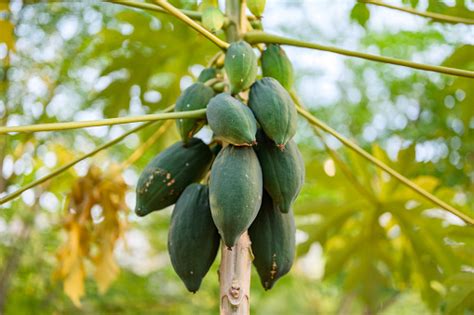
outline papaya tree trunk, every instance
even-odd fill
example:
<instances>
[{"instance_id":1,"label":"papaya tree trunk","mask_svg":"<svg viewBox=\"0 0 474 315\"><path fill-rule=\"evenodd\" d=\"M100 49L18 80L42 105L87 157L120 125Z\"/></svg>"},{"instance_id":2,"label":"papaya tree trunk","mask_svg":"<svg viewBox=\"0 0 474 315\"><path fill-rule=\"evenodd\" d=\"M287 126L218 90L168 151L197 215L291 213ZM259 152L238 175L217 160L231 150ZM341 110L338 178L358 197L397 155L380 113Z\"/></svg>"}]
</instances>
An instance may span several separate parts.
<instances>
[{"instance_id":1,"label":"papaya tree trunk","mask_svg":"<svg viewBox=\"0 0 474 315\"><path fill-rule=\"evenodd\" d=\"M221 251L221 264L219 270L220 292L220 315L246 315L250 314L250 287L251 265L253 257L250 246L251 244L247 231L240 238L236 245L229 249L222 242ZM229 42L238 41L245 30L245 23L242 23L242 17L245 12L245 0L226 0L226 14L230 21L226 31L226 35Z\"/></svg>"},{"instance_id":2,"label":"papaya tree trunk","mask_svg":"<svg viewBox=\"0 0 474 315\"><path fill-rule=\"evenodd\" d=\"M250 280L252 255L250 245L251 245L247 231L240 238L237 244L229 250L222 242L222 255L220 268L219 272L220 276L220 315L226 315L232 314L235 315L245 315L250 314Z\"/></svg>"}]
</instances>

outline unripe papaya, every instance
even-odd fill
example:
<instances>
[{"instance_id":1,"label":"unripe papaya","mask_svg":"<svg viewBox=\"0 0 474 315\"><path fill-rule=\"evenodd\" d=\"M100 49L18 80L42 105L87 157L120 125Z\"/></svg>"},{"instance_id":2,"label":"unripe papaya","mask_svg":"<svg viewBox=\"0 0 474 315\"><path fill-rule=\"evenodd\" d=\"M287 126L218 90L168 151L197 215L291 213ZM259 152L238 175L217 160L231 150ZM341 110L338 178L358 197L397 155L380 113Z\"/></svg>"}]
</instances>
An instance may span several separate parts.
<instances>
[{"instance_id":1,"label":"unripe papaya","mask_svg":"<svg viewBox=\"0 0 474 315\"><path fill-rule=\"evenodd\" d=\"M252 14L253 14L257 17L261 17L263 13L265 8L266 0L247 0L247 5Z\"/></svg>"},{"instance_id":2,"label":"unripe papaya","mask_svg":"<svg viewBox=\"0 0 474 315\"><path fill-rule=\"evenodd\" d=\"M213 89L200 82L196 82L184 90L176 102L175 111L178 112L202 109L205 108L210 100L214 95ZM177 128L184 143L188 142L190 138L202 128L205 123L205 119L196 119L189 118L185 119L176 119Z\"/></svg>"},{"instance_id":3,"label":"unripe papaya","mask_svg":"<svg viewBox=\"0 0 474 315\"><path fill-rule=\"evenodd\" d=\"M212 161L213 155L209 147L200 140L196 138L192 138L186 146L180 141L171 146L160 153L148 164L139 177L136 190L136 206L135 211L138 216L144 216L153 211L162 209L175 203L180 195L187 186L192 183L200 180L207 171Z\"/></svg>"},{"instance_id":4,"label":"unripe papaya","mask_svg":"<svg viewBox=\"0 0 474 315\"><path fill-rule=\"evenodd\" d=\"M275 78L266 77L255 82L250 89L249 101L249 105L259 123L267 136L275 142L278 147L283 150L285 145L296 134L297 120L297 114L295 105L289 94Z\"/></svg>"},{"instance_id":5,"label":"unripe papaya","mask_svg":"<svg viewBox=\"0 0 474 315\"><path fill-rule=\"evenodd\" d=\"M221 29L224 24L225 18L223 14L217 7L212 6L204 9L202 13L202 22L203 26L213 33L215 33Z\"/></svg>"},{"instance_id":6,"label":"unripe papaya","mask_svg":"<svg viewBox=\"0 0 474 315\"><path fill-rule=\"evenodd\" d=\"M206 114L209 126L214 133L215 137L222 140L230 143L236 146L252 146L257 142L255 137L257 128L255 118L250 108L229 94L221 93L211 99L208 105Z\"/></svg>"},{"instance_id":7,"label":"unripe papaya","mask_svg":"<svg viewBox=\"0 0 474 315\"><path fill-rule=\"evenodd\" d=\"M253 263L256 268L263 286L266 290L271 289L277 280L284 275L289 272L293 263L295 254L295 236L296 230L292 211L289 213L282 213L273 207L272 200L270 196L264 192L263 197L262 205L256 218L248 230L254 257Z\"/></svg>"},{"instance_id":8,"label":"unripe papaya","mask_svg":"<svg viewBox=\"0 0 474 315\"><path fill-rule=\"evenodd\" d=\"M285 213L289 212L304 183L305 171L305 167L303 159L299 151L296 143L292 140L289 141L283 151L277 148L272 141L259 132L258 143L256 150L262 170L264 187L273 199L274 207L280 211Z\"/></svg>"},{"instance_id":9,"label":"unripe papaya","mask_svg":"<svg viewBox=\"0 0 474 315\"><path fill-rule=\"evenodd\" d=\"M225 244L229 248L233 246L239 238L248 228L255 218L261 205L262 191L262 174L258 159L253 149L246 147L237 147L230 145L221 150L215 160L211 170L209 189L211 211L214 222Z\"/></svg>"},{"instance_id":10,"label":"unripe papaya","mask_svg":"<svg viewBox=\"0 0 474 315\"><path fill-rule=\"evenodd\" d=\"M294 82L294 76L292 64L285 52L279 45L275 44L269 44L265 50L262 54L261 60L262 70L263 77L271 77L277 80L285 89L290 90Z\"/></svg>"},{"instance_id":11,"label":"unripe papaya","mask_svg":"<svg viewBox=\"0 0 474 315\"><path fill-rule=\"evenodd\" d=\"M186 188L179 198L174 208L171 219L168 238L168 249L172 264L175 271L182 280L189 291L194 293L198 290L202 281L215 259L219 248L220 238L211 216L209 201L208 187L204 185L193 183Z\"/></svg>"},{"instance_id":12,"label":"unripe papaya","mask_svg":"<svg viewBox=\"0 0 474 315\"><path fill-rule=\"evenodd\" d=\"M257 75L258 65L257 57L252 48L249 44L243 41L231 43L225 55L224 66L226 72L230 83L232 94L236 94L243 90L248 88L254 82Z\"/></svg>"},{"instance_id":13,"label":"unripe papaya","mask_svg":"<svg viewBox=\"0 0 474 315\"><path fill-rule=\"evenodd\" d=\"M217 77L218 72L216 68L206 68L202 70L198 78L198 82L204 83L208 81Z\"/></svg>"}]
</instances>

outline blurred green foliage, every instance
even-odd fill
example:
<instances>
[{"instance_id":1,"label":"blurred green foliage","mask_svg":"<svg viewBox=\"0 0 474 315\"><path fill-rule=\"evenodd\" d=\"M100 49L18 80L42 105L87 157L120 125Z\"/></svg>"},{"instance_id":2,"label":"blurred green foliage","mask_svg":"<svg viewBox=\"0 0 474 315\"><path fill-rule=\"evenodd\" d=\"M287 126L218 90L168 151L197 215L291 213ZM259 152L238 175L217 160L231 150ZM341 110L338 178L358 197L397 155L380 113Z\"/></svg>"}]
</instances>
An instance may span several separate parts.
<instances>
[{"instance_id":1,"label":"blurred green foliage","mask_svg":"<svg viewBox=\"0 0 474 315\"><path fill-rule=\"evenodd\" d=\"M331 137L318 138L302 120L297 139L306 161L307 181L295 207L299 241L297 265L270 292L264 292L254 272L252 278L252 312L256 314L472 314L474 310L474 231L438 209L343 147ZM187 86L217 51L216 47L178 21L166 15L132 9L108 3L59 2L26 4L14 1L9 6L1 4L0 11L0 115L2 124L28 124L152 113L173 103L183 87ZM393 66L346 58L342 74L329 83L339 96L323 104L314 96L325 91L307 93L307 80L326 80L317 72L312 72L297 60L298 89L314 114L429 191L467 213L474 216L474 136L474 86L472 80L410 70ZM75 179L85 173L90 160L0 208L0 313L13 314L208 314L218 311L217 261L196 295L188 294L171 268L166 249L170 210L165 210L144 219L129 215L130 224L125 243L116 251L121 268L120 278L101 296L93 279L88 279L82 309L77 309L63 292L62 285L51 277L57 265L55 253L65 236L60 228L64 199ZM355 2L346 8L346 19L353 22L342 34L326 32L311 23L311 17L298 18L299 28L293 28L284 23L285 11L296 5L277 2L274 9L282 23L272 23L285 35L337 45L354 36L353 48L401 58L465 69L474 70L472 28L431 23L412 29L374 31L377 16L387 10ZM123 132L127 125L57 133L19 134L0 138L0 192L10 192ZM123 161L156 130L149 128L93 158L93 163L105 170L114 162ZM422 1L405 0L400 4L440 13L473 18L467 1ZM178 138L173 127L123 175L132 193L138 173L155 154ZM195 1L173 1L180 8L197 9ZM336 158L328 154L323 142L336 149ZM133 205L133 196L130 192L127 202Z\"/></svg>"}]
</instances>

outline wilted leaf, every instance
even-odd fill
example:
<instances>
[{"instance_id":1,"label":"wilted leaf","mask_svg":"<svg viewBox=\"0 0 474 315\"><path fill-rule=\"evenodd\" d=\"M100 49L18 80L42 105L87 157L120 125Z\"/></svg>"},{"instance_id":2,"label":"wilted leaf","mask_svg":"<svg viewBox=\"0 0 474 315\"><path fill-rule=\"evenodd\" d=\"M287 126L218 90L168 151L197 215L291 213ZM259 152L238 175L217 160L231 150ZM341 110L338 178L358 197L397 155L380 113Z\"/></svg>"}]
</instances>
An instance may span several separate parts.
<instances>
[{"instance_id":1,"label":"wilted leaf","mask_svg":"<svg viewBox=\"0 0 474 315\"><path fill-rule=\"evenodd\" d=\"M86 275L85 262L90 260L94 266L94 277L101 293L105 293L109 286L116 278L119 272L119 268L114 258L114 248L117 240L121 237L126 226L121 212L127 211L124 200L127 187L120 175L121 167L111 165L105 175L97 166L91 166L86 176L78 179L73 186L70 194L69 203L66 208L67 212L64 227L68 234L67 242L60 248L57 255L59 262L55 277L64 280L64 289L66 293L76 305L80 305L80 298L84 293L84 283ZM93 255L91 248L97 248L97 254ZM96 211L100 209L100 214Z\"/></svg>"},{"instance_id":2,"label":"wilted leaf","mask_svg":"<svg viewBox=\"0 0 474 315\"><path fill-rule=\"evenodd\" d=\"M68 274L64 281L64 291L76 306L80 307L81 304L80 299L85 293L84 283L85 275L84 267L82 263L76 263L71 269Z\"/></svg>"}]
</instances>

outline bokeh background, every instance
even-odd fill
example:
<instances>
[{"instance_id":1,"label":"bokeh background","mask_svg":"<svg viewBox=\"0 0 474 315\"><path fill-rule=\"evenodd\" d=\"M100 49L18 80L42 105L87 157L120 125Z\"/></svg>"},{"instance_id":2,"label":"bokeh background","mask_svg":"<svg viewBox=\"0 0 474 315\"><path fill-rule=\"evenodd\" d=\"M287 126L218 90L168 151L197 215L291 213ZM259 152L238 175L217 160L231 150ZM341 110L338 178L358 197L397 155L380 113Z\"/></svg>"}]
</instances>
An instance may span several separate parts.
<instances>
[{"instance_id":1,"label":"bokeh background","mask_svg":"<svg viewBox=\"0 0 474 315\"><path fill-rule=\"evenodd\" d=\"M322 133L322 138L301 119L296 139L306 160L306 184L295 206L297 228L298 258L290 273L265 293L254 271L252 275L251 306L253 314L474 314L474 231L457 218L437 208L342 146L335 138ZM171 208L140 219L133 214L134 189L139 173L152 157L179 138L172 123L158 140L130 165L123 164L142 143L158 131L153 126L82 162L60 176L22 194L20 198L0 206L0 314L214 314L218 312L217 260L197 294L189 294L171 267L166 247ZM95 1L65 1L39 2L2 0L0 10L0 125L17 125L104 118L152 113L171 105L182 90L190 85L218 49L171 16ZM382 64L308 49L284 47L294 65L297 78L295 88L313 114L427 190L470 215L474 216L474 80ZM420 62L474 70L474 26L439 23L397 11L347 0L268 1L262 24L266 31L304 40ZM69 131L0 136L0 197L5 195L125 132L135 125L126 125ZM394 0L389 3L474 19L474 2L467 0ZM179 8L197 9L196 1L172 1ZM199 136L209 139L209 131L203 130ZM80 202L94 200L87 206Z\"/></svg>"}]
</instances>

